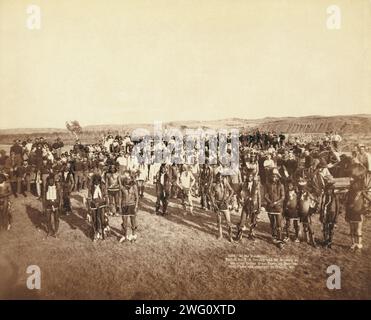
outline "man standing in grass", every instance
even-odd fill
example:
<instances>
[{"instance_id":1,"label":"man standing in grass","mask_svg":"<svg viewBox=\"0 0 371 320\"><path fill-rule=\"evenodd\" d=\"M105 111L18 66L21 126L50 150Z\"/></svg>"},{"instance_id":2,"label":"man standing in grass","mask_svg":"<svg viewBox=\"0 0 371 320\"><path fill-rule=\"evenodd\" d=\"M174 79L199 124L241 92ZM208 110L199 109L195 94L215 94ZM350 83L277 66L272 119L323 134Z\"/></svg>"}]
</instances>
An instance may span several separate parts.
<instances>
[{"instance_id":1,"label":"man standing in grass","mask_svg":"<svg viewBox=\"0 0 371 320\"><path fill-rule=\"evenodd\" d=\"M238 241L242 239L243 231L245 231L247 219L248 221L249 229L249 238L254 241L255 237L254 230L257 223L257 217L260 211L261 206L260 183L254 177L253 172L249 172L249 173L242 187L242 189L238 196L239 203L242 205L242 210L241 219L238 228L237 239Z\"/></svg>"},{"instance_id":2,"label":"man standing in grass","mask_svg":"<svg viewBox=\"0 0 371 320\"><path fill-rule=\"evenodd\" d=\"M280 181L278 172L274 169L270 177L270 181L267 182L266 187L265 198L267 205L266 205L271 227L273 241L281 250L284 245L282 234L282 220L283 204L285 197L284 186Z\"/></svg>"},{"instance_id":3,"label":"man standing in grass","mask_svg":"<svg viewBox=\"0 0 371 320\"><path fill-rule=\"evenodd\" d=\"M121 212L122 216L122 226L124 234L122 238L121 236L120 242L127 240L133 242L135 242L137 238L136 229L137 231L137 224L136 217L138 209L139 197L137 184L131 175L129 171L126 171L123 176L122 180L121 189L122 208ZM129 234L128 230L129 226L131 229L131 234Z\"/></svg>"},{"instance_id":4,"label":"man standing in grass","mask_svg":"<svg viewBox=\"0 0 371 320\"><path fill-rule=\"evenodd\" d=\"M59 227L59 220L61 205L61 195L59 186L56 182L53 174L50 174L46 180L46 184L44 189L43 200L43 208L46 215L47 221L47 236L51 235L57 238L57 235Z\"/></svg>"},{"instance_id":5,"label":"man standing in grass","mask_svg":"<svg viewBox=\"0 0 371 320\"><path fill-rule=\"evenodd\" d=\"M222 216L226 217L225 218L228 229L228 238L230 242L233 242L232 233L232 225L231 221L230 212L228 208L232 197L233 197L234 192L228 181L227 177L223 176L220 172L215 175L215 182L211 189L211 197L214 210L217 215L218 239L222 239L223 235L221 222L222 220Z\"/></svg>"},{"instance_id":6,"label":"man standing in grass","mask_svg":"<svg viewBox=\"0 0 371 320\"><path fill-rule=\"evenodd\" d=\"M187 207L189 208L191 216L192 214L193 216L193 208L191 192L192 188L195 183L195 178L192 173L191 171L191 167L190 165L186 165L184 170L180 173L179 179L177 183L182 192L182 204L185 211L184 212L185 216L187 213Z\"/></svg>"},{"instance_id":7,"label":"man standing in grass","mask_svg":"<svg viewBox=\"0 0 371 320\"><path fill-rule=\"evenodd\" d=\"M10 186L8 181L6 175L1 173L0 176L0 228L5 228L6 230L10 230L12 222L12 217L10 209L10 204L9 197L11 193Z\"/></svg>"}]
</instances>

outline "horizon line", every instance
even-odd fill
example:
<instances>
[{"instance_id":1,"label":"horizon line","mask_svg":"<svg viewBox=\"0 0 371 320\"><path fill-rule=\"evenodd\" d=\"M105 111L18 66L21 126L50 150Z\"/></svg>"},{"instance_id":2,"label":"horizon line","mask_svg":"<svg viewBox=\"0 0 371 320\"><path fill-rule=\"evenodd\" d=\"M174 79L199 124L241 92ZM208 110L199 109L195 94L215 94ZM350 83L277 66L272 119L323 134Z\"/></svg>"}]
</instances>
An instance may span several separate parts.
<instances>
[{"instance_id":1,"label":"horizon line","mask_svg":"<svg viewBox=\"0 0 371 320\"><path fill-rule=\"evenodd\" d=\"M323 115L313 114L301 116L270 116L255 118L230 117L228 118L219 118L211 120L197 120L193 119L189 120L175 120L163 121L164 124L168 124L174 122L213 122L217 121L238 120L249 121L269 119L295 118L319 117L328 118L338 117L355 116L371 116L371 113L359 113L355 114L349 114L327 115ZM89 124L80 127L84 128L98 126L120 126L143 125L147 125L152 124L159 121L158 120L154 120L150 122L142 122L120 123L111 123ZM0 128L1 131L10 130L39 130L37 129L44 130L64 130L68 131L67 127L11 127L7 128ZM73 120L68 120L67 122ZM80 122L79 120L76 121Z\"/></svg>"}]
</instances>

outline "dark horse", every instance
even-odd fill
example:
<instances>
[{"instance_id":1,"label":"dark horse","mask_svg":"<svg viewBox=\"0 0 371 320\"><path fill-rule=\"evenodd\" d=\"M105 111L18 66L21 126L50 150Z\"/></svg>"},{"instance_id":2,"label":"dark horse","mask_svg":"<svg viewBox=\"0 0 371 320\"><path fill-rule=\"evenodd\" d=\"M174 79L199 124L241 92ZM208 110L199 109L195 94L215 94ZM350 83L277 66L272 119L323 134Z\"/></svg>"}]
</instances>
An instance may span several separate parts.
<instances>
[{"instance_id":1,"label":"dark horse","mask_svg":"<svg viewBox=\"0 0 371 320\"><path fill-rule=\"evenodd\" d=\"M333 176L335 178L350 177L354 166L352 159L353 158L347 155L343 154L340 157L340 161L336 163L333 167L329 169L330 172Z\"/></svg>"}]
</instances>

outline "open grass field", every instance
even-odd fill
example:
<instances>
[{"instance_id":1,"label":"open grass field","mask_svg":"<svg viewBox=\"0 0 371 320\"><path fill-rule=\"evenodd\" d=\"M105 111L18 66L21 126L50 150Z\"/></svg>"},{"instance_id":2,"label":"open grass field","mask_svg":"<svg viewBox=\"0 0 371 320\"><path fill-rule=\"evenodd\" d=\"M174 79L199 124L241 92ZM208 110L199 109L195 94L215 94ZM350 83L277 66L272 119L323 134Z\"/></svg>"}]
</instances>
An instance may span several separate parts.
<instances>
[{"instance_id":1,"label":"open grass field","mask_svg":"<svg viewBox=\"0 0 371 320\"><path fill-rule=\"evenodd\" d=\"M366 219L364 226L364 250L353 253L348 250L350 242L347 225L344 220L344 214L340 215L334 238L333 249L314 248L304 243L289 242L282 251L270 243L270 229L267 217L262 214L257 229L258 238L254 243L244 237L241 243L229 243L226 239L216 240L216 218L213 212L199 210L199 202L195 200L195 216L184 215L179 200L172 200L169 211L171 215L163 217L154 214L154 188L149 184L145 197L141 202L138 214L138 239L136 243L119 243L121 217L111 217L112 234L107 240L93 243L90 238L90 227L86 220L86 212L82 203L83 194L73 193L73 214L61 218L59 238L45 238L46 229L40 203L34 196L12 198L14 225L10 231L0 233L0 299L22 298L30 299L243 299L371 299L371 266L370 261L371 221ZM263 270L247 268L231 268L227 260L232 254L260 256L270 258L297 259L297 265L291 269L281 269L275 268ZM41 290L27 290L26 285L26 267L35 264L41 268ZM337 264L341 270L341 290L326 289L327 266ZM314 221L316 237L321 238L320 224L316 215ZM232 216L233 223L238 223L240 215L236 213Z\"/></svg>"}]
</instances>

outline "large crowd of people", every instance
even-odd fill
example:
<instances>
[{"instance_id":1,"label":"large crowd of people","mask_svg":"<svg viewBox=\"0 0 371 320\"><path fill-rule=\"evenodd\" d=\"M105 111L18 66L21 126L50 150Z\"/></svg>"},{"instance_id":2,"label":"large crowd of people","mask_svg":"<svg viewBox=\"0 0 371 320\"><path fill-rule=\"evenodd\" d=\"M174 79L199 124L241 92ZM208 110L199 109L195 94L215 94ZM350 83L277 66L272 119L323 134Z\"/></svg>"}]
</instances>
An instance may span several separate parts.
<instances>
[{"instance_id":1,"label":"large crowd of people","mask_svg":"<svg viewBox=\"0 0 371 320\"><path fill-rule=\"evenodd\" d=\"M146 197L145 188L151 185L155 187L156 200L153 213L161 215L171 214L170 201L180 202L185 215L195 215L196 198L200 201L200 209L214 212L217 223L217 237L223 239L222 220L226 222L228 241L240 241L245 233L252 242L256 237L256 228L261 214L268 215L271 227L272 243L282 249L287 241L299 242L304 241L313 246L331 247L339 213L343 211L350 228L351 250L362 249L362 223L369 210L371 201L369 180L371 169L371 161L364 145L360 143L349 156L340 152L342 137L336 132L314 137L307 135L291 137L282 133L253 131L239 134L239 163L226 173L226 164L210 161L207 152L204 163L176 163L156 161L154 155L156 146L152 143L150 153L152 161L142 162L132 150L138 142L133 140L129 136L109 135L95 144L82 144L78 139L69 151L58 137L53 143L41 138L14 141L9 153L0 150L0 225L9 230L12 225L11 203L21 196L35 196L41 201L48 235L57 237L60 215L72 214L71 193L87 190L86 205L87 219L92 227L92 240L96 241L108 237L110 230L110 220L114 216L122 216L122 235L119 241L137 241L137 211L142 198ZM320 243L313 233L312 218L313 214L319 214L323 232ZM236 226L230 219L232 211L241 217Z\"/></svg>"}]
</instances>

